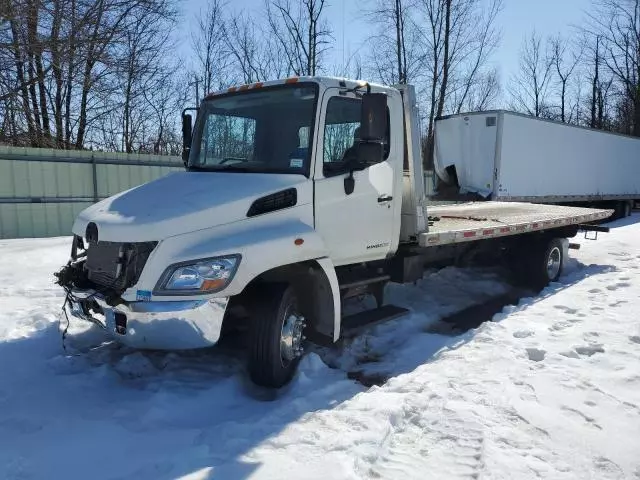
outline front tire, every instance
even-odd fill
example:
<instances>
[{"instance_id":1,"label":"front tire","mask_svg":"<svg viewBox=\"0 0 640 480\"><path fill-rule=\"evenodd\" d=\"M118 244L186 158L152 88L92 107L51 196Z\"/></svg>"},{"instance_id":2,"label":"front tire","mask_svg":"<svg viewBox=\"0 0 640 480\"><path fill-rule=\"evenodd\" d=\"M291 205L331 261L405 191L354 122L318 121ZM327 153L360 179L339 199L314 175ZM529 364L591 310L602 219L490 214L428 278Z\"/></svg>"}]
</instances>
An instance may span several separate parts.
<instances>
[{"instance_id":1,"label":"front tire","mask_svg":"<svg viewBox=\"0 0 640 480\"><path fill-rule=\"evenodd\" d=\"M287 284L268 284L260 287L257 303L252 315L252 321L248 369L252 381L257 385L272 388L279 388L290 382L294 375L302 355L302 344L305 338L302 333L305 327L305 321L300 312L298 299L292 286Z\"/></svg>"}]
</instances>

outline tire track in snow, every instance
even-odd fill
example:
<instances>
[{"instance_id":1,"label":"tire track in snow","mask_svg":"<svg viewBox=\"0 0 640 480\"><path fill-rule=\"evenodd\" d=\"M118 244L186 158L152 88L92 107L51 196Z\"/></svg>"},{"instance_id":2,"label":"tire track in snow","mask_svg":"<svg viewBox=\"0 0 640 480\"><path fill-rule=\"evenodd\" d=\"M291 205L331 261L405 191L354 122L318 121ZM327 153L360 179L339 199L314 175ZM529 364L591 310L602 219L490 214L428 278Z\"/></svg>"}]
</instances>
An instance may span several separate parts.
<instances>
[{"instance_id":1,"label":"tire track in snow","mask_svg":"<svg viewBox=\"0 0 640 480\"><path fill-rule=\"evenodd\" d=\"M404 405L399 413L391 417L388 431L374 452L364 457L360 462L359 469L365 476L372 478L424 478L424 472L429 472L430 478L467 479L478 479L484 467L484 446L485 438L483 426L472 420L464 419L457 411L447 408L439 409L429 405ZM431 399L442 400L433 393ZM432 412L425 416L425 411Z\"/></svg>"}]
</instances>

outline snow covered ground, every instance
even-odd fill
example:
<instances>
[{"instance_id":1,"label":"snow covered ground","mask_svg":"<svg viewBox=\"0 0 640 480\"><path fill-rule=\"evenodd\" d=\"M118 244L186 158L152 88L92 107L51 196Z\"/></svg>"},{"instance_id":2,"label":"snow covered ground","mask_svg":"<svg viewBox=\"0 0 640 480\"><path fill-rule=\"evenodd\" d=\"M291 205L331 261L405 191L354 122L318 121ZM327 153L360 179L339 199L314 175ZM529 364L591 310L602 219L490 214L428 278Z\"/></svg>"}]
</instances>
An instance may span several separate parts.
<instances>
[{"instance_id":1,"label":"snow covered ground","mask_svg":"<svg viewBox=\"0 0 640 480\"><path fill-rule=\"evenodd\" d=\"M509 291L509 287L495 273L451 268L429 274L415 286L389 288L389 300L412 310L410 316L380 325L340 347L307 355L297 378L287 390L272 396L247 384L237 353L215 349L187 354L135 352L106 342L100 330L73 321L64 353L57 322L63 295L52 283L52 272L67 260L69 239L0 240L0 478L5 479L246 479L475 478L640 479L640 215L634 215L595 242L586 241L560 282L496 315L493 320L463 334L447 333L437 319ZM366 387L348 377L388 379L382 386Z\"/></svg>"}]
</instances>

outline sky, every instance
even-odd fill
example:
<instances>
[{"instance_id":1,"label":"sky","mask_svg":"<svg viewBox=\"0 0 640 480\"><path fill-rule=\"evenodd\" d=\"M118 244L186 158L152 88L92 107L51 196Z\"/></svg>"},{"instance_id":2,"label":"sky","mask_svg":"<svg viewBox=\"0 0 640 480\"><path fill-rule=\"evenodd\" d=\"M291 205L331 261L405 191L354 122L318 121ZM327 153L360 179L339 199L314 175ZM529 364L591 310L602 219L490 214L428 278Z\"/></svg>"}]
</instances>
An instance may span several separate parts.
<instances>
[{"instance_id":1,"label":"sky","mask_svg":"<svg viewBox=\"0 0 640 480\"><path fill-rule=\"evenodd\" d=\"M585 14L591 4L591 0L504 0L504 7L498 20L498 26L502 32L502 43L492 60L499 69L503 86L507 83L510 77L517 72L520 47L524 36L534 29L543 36L554 35L560 33L569 33L573 25L578 25L583 22ZM367 0L328 0L327 19L334 30L335 46L330 53L334 62L340 63L361 47L370 34L370 27L361 18L359 11ZM184 0L184 30L193 28L197 12L206 5L206 0ZM229 3L233 9L262 9L263 0L235 0ZM188 55L189 47L188 43L189 35L185 35L181 50Z\"/></svg>"}]
</instances>

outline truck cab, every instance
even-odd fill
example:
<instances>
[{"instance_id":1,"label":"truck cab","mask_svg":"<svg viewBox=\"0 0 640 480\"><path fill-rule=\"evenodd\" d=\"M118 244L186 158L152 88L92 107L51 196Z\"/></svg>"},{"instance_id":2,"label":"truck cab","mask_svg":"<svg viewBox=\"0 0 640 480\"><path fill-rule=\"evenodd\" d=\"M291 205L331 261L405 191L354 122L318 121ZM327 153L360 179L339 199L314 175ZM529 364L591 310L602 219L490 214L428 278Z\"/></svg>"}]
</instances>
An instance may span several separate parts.
<instances>
[{"instance_id":1,"label":"truck cab","mask_svg":"<svg viewBox=\"0 0 640 480\"><path fill-rule=\"evenodd\" d=\"M183 113L185 172L177 172L96 203L79 214L73 226L72 260L64 274L73 315L100 324L118 341L139 348L182 349L215 345L236 311L244 311L248 318L252 379L262 385L279 386L289 380L301 354L306 336L335 342L340 336L341 302L345 294L362 292L361 280L341 290L340 269L374 265L392 257L401 242L414 238L425 216L421 214L422 179L419 145L414 93L410 86L398 88L334 78L299 77L248 85L209 94L198 107L194 125L190 115Z\"/></svg>"},{"instance_id":2,"label":"truck cab","mask_svg":"<svg viewBox=\"0 0 640 480\"><path fill-rule=\"evenodd\" d=\"M189 132L191 117L185 116L185 159L188 172L230 173L228 187L233 189L234 182L244 183L247 174L277 177L283 186L295 187L298 206L309 204L299 220L313 228L321 237L334 266L382 259L396 251L400 239L405 141L403 101L401 91L395 88L330 78L292 78L282 82L260 83L216 93L205 98L199 110L194 132ZM365 105L377 132L362 130L363 103L372 98L378 98L377 106ZM270 208L281 209L274 203Z\"/></svg>"}]
</instances>

